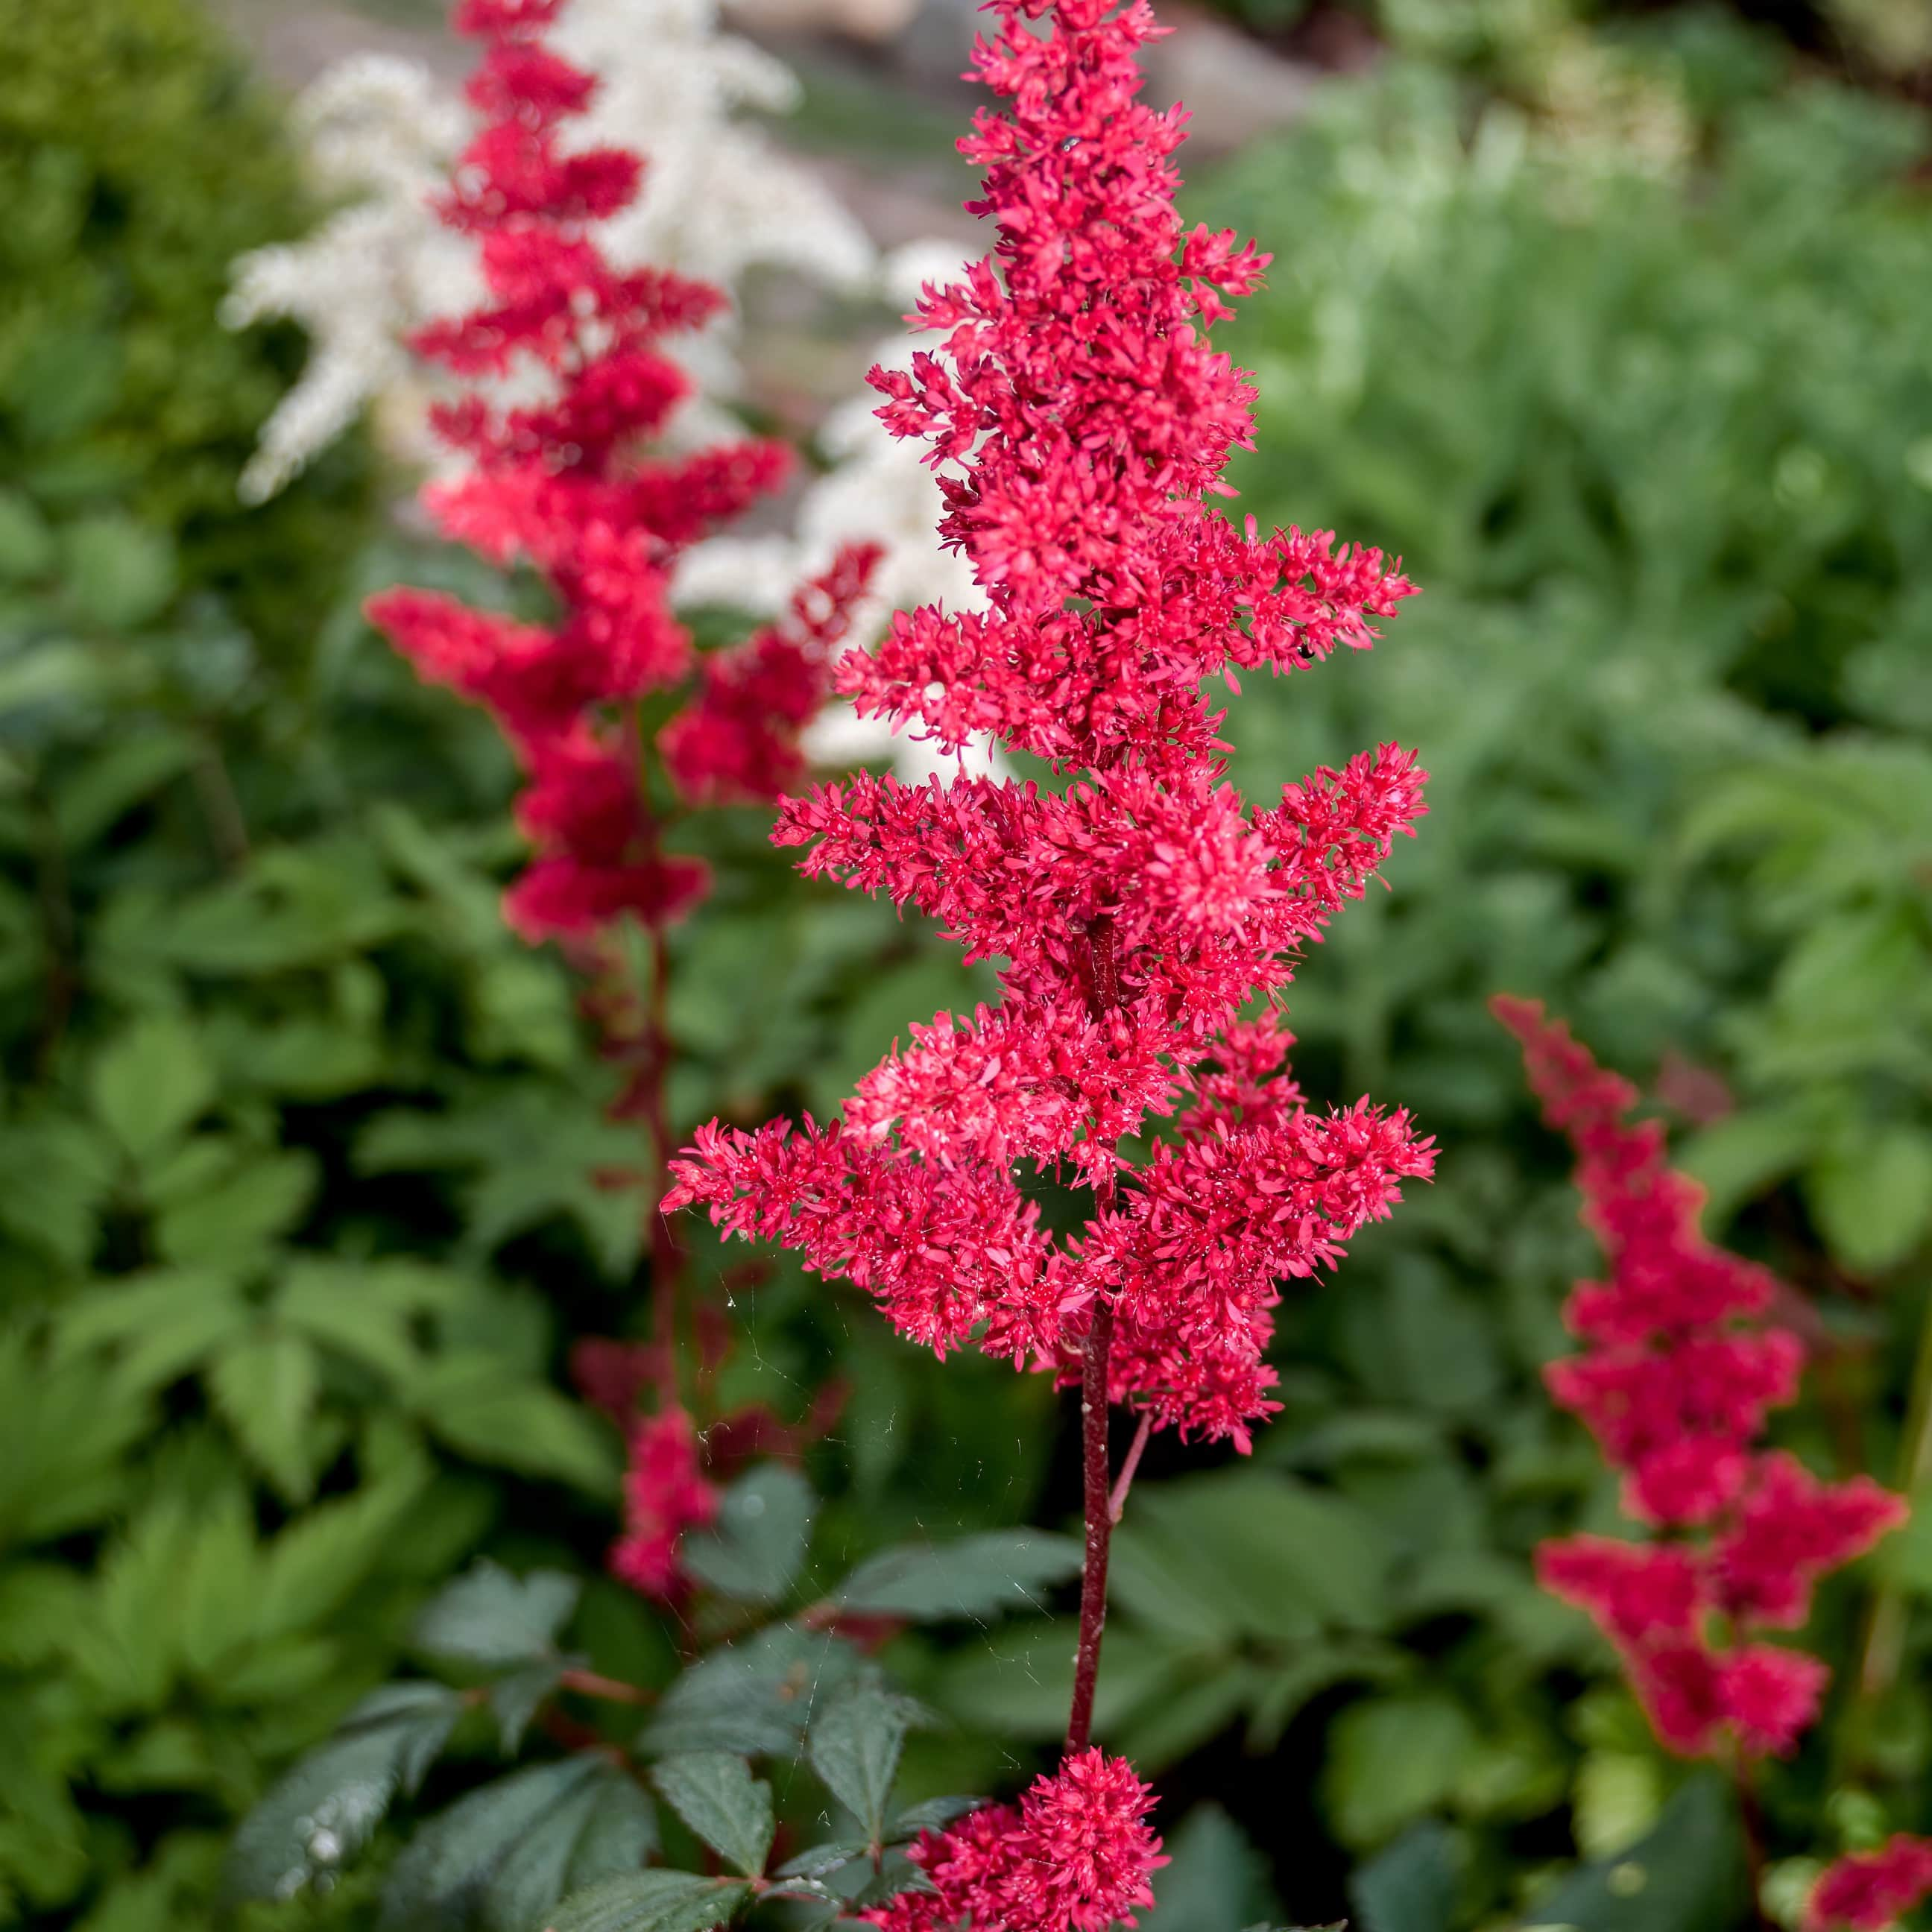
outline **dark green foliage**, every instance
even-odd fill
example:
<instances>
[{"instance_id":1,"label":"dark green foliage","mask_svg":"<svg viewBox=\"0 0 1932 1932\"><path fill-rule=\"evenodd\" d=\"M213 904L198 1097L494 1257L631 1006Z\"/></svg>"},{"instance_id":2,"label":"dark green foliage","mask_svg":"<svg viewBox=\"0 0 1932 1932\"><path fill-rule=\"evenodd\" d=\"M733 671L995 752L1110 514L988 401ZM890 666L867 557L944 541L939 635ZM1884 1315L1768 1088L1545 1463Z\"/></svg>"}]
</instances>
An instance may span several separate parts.
<instances>
[{"instance_id":1,"label":"dark green foliage","mask_svg":"<svg viewBox=\"0 0 1932 1932\"><path fill-rule=\"evenodd\" d=\"M312 477L263 511L245 511L236 498L236 477L303 352L294 332L237 338L215 320L236 255L299 232L310 216L274 106L260 97L202 9L188 0L5 0L0 16L8 75L0 98L0 186L10 212L0 253L0 569L6 631L17 623L103 636L163 620L179 634L165 646L188 676L217 676L244 639L271 656L307 655L319 599L328 595L361 525L364 459L353 441L340 446Z\"/></svg>"}]
</instances>

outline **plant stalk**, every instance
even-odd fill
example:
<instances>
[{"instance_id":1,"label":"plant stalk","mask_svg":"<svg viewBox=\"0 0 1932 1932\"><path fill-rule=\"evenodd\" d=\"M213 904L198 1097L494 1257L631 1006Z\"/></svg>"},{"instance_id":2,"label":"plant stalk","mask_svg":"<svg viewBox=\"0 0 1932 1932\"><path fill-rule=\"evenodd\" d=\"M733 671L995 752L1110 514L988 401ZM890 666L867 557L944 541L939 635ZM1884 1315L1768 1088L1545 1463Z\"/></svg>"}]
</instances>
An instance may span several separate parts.
<instances>
[{"instance_id":1,"label":"plant stalk","mask_svg":"<svg viewBox=\"0 0 1932 1932\"><path fill-rule=\"evenodd\" d=\"M1866 1715L1895 1685L1901 1669L1906 1630L1906 1602L1897 1582L1886 1580L1874 1592L1867 1616L1857 1677L1860 1700ZM1909 1502L1932 1472L1932 1294L1928 1294L1921 1324L1904 1432L1901 1439L1894 1485Z\"/></svg>"},{"instance_id":2,"label":"plant stalk","mask_svg":"<svg viewBox=\"0 0 1932 1932\"><path fill-rule=\"evenodd\" d=\"M1108 1456L1108 1370L1114 1318L1111 1306L1098 1301L1083 1356L1082 1406L1085 1535L1079 1631L1074 1688L1065 1748L1069 1756L1086 1748L1090 1741L1095 1690L1106 1609L1106 1583L1113 1517Z\"/></svg>"}]
</instances>

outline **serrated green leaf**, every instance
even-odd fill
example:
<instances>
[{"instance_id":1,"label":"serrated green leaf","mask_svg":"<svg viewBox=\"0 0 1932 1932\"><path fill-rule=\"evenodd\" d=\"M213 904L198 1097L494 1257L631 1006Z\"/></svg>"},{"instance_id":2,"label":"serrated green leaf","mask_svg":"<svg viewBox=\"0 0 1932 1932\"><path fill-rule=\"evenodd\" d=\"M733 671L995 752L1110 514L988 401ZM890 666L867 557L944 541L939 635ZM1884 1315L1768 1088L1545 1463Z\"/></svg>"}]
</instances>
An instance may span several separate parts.
<instances>
[{"instance_id":1,"label":"serrated green leaf","mask_svg":"<svg viewBox=\"0 0 1932 1932\"><path fill-rule=\"evenodd\" d=\"M550 1661L556 1655L557 1636L575 1608L580 1587L578 1580L563 1573L539 1569L520 1578L486 1558L446 1587L423 1610L413 1629L412 1641L430 1655L492 1666Z\"/></svg>"},{"instance_id":2,"label":"serrated green leaf","mask_svg":"<svg viewBox=\"0 0 1932 1932\"><path fill-rule=\"evenodd\" d=\"M106 1345L118 1348L116 1385L130 1395L164 1388L249 1328L254 1318L234 1277L218 1270L195 1268L123 1277L90 1291L59 1314L54 1330L55 1358L64 1363L90 1348Z\"/></svg>"},{"instance_id":3,"label":"serrated green leaf","mask_svg":"<svg viewBox=\"0 0 1932 1932\"><path fill-rule=\"evenodd\" d=\"M515 1772L468 1795L421 1827L392 1868L383 1889L379 1932L468 1932L497 1875L521 1858L526 1842L568 1808L578 1791L600 1772L602 1761L588 1754Z\"/></svg>"},{"instance_id":4,"label":"serrated green leaf","mask_svg":"<svg viewBox=\"0 0 1932 1932\"><path fill-rule=\"evenodd\" d=\"M478 1351L441 1358L423 1370L411 1392L413 1405L427 1426L444 1442L479 1462L564 1481L598 1498L613 1498L618 1488L620 1466L618 1445L608 1427L548 1384L520 1374L510 1364Z\"/></svg>"},{"instance_id":5,"label":"serrated green leaf","mask_svg":"<svg viewBox=\"0 0 1932 1932\"><path fill-rule=\"evenodd\" d=\"M485 1932L533 1932L569 1888L568 1874L581 1835L614 1780L628 1783L614 1768L605 1767L572 1791L521 1837L514 1857L505 1861L483 1893L479 1919Z\"/></svg>"},{"instance_id":6,"label":"serrated green leaf","mask_svg":"<svg viewBox=\"0 0 1932 1932\"><path fill-rule=\"evenodd\" d=\"M136 1164L150 1161L169 1150L210 1103L215 1091L214 1071L186 1023L172 1014L152 1016L136 1022L100 1054L89 1072L89 1090L95 1116Z\"/></svg>"},{"instance_id":7,"label":"serrated green leaf","mask_svg":"<svg viewBox=\"0 0 1932 1932\"><path fill-rule=\"evenodd\" d=\"M244 1450L287 1501L304 1502L312 1490L314 1477L309 1445L309 1424L319 1391L319 1370L312 1346L292 1333L269 1328L232 1343L217 1356L208 1370L208 1384L213 1401Z\"/></svg>"},{"instance_id":8,"label":"serrated green leaf","mask_svg":"<svg viewBox=\"0 0 1932 1932\"><path fill-rule=\"evenodd\" d=\"M397 1383L406 1383L422 1369L422 1354L410 1331L411 1306L397 1296L391 1283L379 1274L364 1279L356 1271L293 1262L286 1270L272 1305L278 1320Z\"/></svg>"},{"instance_id":9,"label":"serrated green leaf","mask_svg":"<svg viewBox=\"0 0 1932 1932\"><path fill-rule=\"evenodd\" d=\"M654 1806L642 1790L629 1776L617 1775L608 1780L580 1834L571 1861L565 1888L568 1894L608 1878L636 1870L659 1842Z\"/></svg>"},{"instance_id":10,"label":"serrated green leaf","mask_svg":"<svg viewBox=\"0 0 1932 1932\"><path fill-rule=\"evenodd\" d=\"M778 1867L776 1876L818 1880L850 1864L855 1858L866 1856L869 1848L867 1840L830 1841L810 1847Z\"/></svg>"},{"instance_id":11,"label":"serrated green leaf","mask_svg":"<svg viewBox=\"0 0 1932 1932\"><path fill-rule=\"evenodd\" d=\"M976 1796L946 1796L922 1801L896 1814L890 1822L887 1835L893 1840L911 1839L924 1831L941 1829L967 1813L981 1808L988 1801Z\"/></svg>"},{"instance_id":12,"label":"serrated green leaf","mask_svg":"<svg viewBox=\"0 0 1932 1932\"><path fill-rule=\"evenodd\" d=\"M1043 1609L1046 1590L1079 1574L1083 1558L1081 1545L1073 1539L1034 1530L985 1532L940 1544L909 1544L880 1552L860 1564L835 1594L835 1601L850 1613L898 1616L917 1620L988 1617L1016 1608Z\"/></svg>"},{"instance_id":13,"label":"serrated green leaf","mask_svg":"<svg viewBox=\"0 0 1932 1932\"><path fill-rule=\"evenodd\" d=\"M556 1688L565 1667L561 1659L529 1665L512 1671L491 1685L487 1702L498 1726L500 1748L505 1756L514 1756L538 1709Z\"/></svg>"},{"instance_id":14,"label":"serrated green leaf","mask_svg":"<svg viewBox=\"0 0 1932 1932\"><path fill-rule=\"evenodd\" d=\"M458 1695L440 1685L397 1684L365 1699L337 1737L302 1760L278 1783L244 1821L230 1851L224 1881L224 1897L230 1904L246 1898L288 1898L320 1876L332 1874L354 1858L384 1815L398 1789L413 1790L462 1710Z\"/></svg>"},{"instance_id":15,"label":"serrated green leaf","mask_svg":"<svg viewBox=\"0 0 1932 1932\"><path fill-rule=\"evenodd\" d=\"M211 1186L165 1209L154 1222L155 1242L163 1258L178 1265L245 1264L260 1256L276 1238L289 1232L304 1215L320 1184L320 1164L307 1150L295 1149L254 1158Z\"/></svg>"},{"instance_id":16,"label":"serrated green leaf","mask_svg":"<svg viewBox=\"0 0 1932 1932\"><path fill-rule=\"evenodd\" d=\"M764 1463L748 1472L725 1492L714 1527L685 1535L680 1550L682 1564L697 1580L736 1601L774 1604L784 1596L802 1566L817 1504L809 1485L799 1472L781 1464Z\"/></svg>"},{"instance_id":17,"label":"serrated green leaf","mask_svg":"<svg viewBox=\"0 0 1932 1932\"><path fill-rule=\"evenodd\" d=\"M340 1726L344 1734L382 1728L396 1733L398 1750L397 1768L400 1787L406 1795L412 1795L420 1786L432 1762L442 1749L465 1707L462 1695L445 1685L427 1681L404 1680L383 1686L363 1698Z\"/></svg>"},{"instance_id":18,"label":"serrated green leaf","mask_svg":"<svg viewBox=\"0 0 1932 1932\"><path fill-rule=\"evenodd\" d=\"M715 1851L748 1877L761 1874L774 1833L775 1820L770 1785L754 1778L746 1760L728 1753L713 1751L685 1754L662 1760L652 1773L658 1791L694 1832Z\"/></svg>"},{"instance_id":19,"label":"serrated green leaf","mask_svg":"<svg viewBox=\"0 0 1932 1932\"><path fill-rule=\"evenodd\" d=\"M681 1673L669 1687L639 1741L643 1749L661 1755L722 1748L752 1754L788 1753L796 1748L812 1710L854 1679L865 1666L850 1643L829 1633L785 1624L720 1648Z\"/></svg>"},{"instance_id":20,"label":"serrated green leaf","mask_svg":"<svg viewBox=\"0 0 1932 1932\"><path fill-rule=\"evenodd\" d=\"M808 1752L814 1769L835 1796L860 1820L871 1843L882 1840L886 1809L904 1738L916 1708L908 1700L870 1684L856 1684L832 1701L814 1718L807 1733Z\"/></svg>"},{"instance_id":21,"label":"serrated green leaf","mask_svg":"<svg viewBox=\"0 0 1932 1932\"><path fill-rule=\"evenodd\" d=\"M657 1870L610 1879L568 1898L549 1921L546 1932L710 1932L732 1918L751 1896L751 1887L742 1882L704 1878L694 1874Z\"/></svg>"},{"instance_id":22,"label":"serrated green leaf","mask_svg":"<svg viewBox=\"0 0 1932 1932\"><path fill-rule=\"evenodd\" d=\"M307 1508L262 1550L260 1590L255 1602L255 1626L267 1637L314 1628L329 1618L380 1562L406 1516L429 1486L430 1469L422 1456L413 1456L362 1490Z\"/></svg>"}]
</instances>

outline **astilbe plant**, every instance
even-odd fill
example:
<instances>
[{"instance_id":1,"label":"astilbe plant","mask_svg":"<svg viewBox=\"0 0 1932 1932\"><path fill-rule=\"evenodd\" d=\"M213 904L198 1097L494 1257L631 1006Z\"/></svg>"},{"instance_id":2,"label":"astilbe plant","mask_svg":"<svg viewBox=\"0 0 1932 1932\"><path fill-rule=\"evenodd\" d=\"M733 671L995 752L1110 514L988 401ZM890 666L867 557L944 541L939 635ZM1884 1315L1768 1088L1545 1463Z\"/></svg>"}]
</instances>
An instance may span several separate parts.
<instances>
[{"instance_id":1,"label":"astilbe plant","mask_svg":"<svg viewBox=\"0 0 1932 1932\"><path fill-rule=\"evenodd\" d=\"M1341 645L1363 648L1412 587L1376 550L1338 548L1330 535L1238 529L1208 508L1232 448L1248 442L1252 388L1208 337L1268 260L1228 233L1184 232L1173 204L1184 113L1140 102L1139 50L1160 31L1144 0L998 0L998 31L975 49L978 76L999 98L959 146L986 174L973 212L998 222L998 244L956 284L926 288L915 318L942 346L874 377L896 434L926 440L948 505L941 533L970 561L986 609L901 612L875 652L848 651L835 678L856 705L955 752L979 732L1048 764L1065 788L964 775L916 787L862 773L781 808L777 842L808 848L801 867L935 917L972 960L1000 960L998 1003L914 1027L831 1123L702 1130L665 1205L704 1205L721 1229L796 1249L809 1269L867 1290L896 1329L940 1355L970 1346L1081 1388L1086 1532L1081 1632L1064 1760L1012 1808L981 1812L914 1849L929 1886L877 1910L894 1932L962 1922L1016 1932L1106 1927L1144 1904L1158 1850L1139 1780L1089 1746L1112 1525L1150 1431L1246 1448L1275 1403L1265 1356L1282 1282L1334 1264L1350 1238L1432 1169L1432 1150L1402 1111L1311 1106L1282 1066L1290 1040L1274 1010L1304 946L1366 882L1423 810L1416 758L1388 745L1285 788L1279 805L1251 808L1228 781L1209 680L1305 668ZM1077 1234L1050 1233L1021 1176L1028 1168L1090 1190L1092 1209ZM1138 1423L1118 1475L1108 1438L1115 1405Z\"/></svg>"},{"instance_id":2,"label":"astilbe plant","mask_svg":"<svg viewBox=\"0 0 1932 1932\"><path fill-rule=\"evenodd\" d=\"M544 580L556 614L533 624L430 591L398 587L371 599L368 614L422 676L484 706L501 727L525 774L517 813L533 855L503 902L508 922L529 940L557 940L590 981L585 1004L626 1076L613 1112L642 1122L652 1148L644 1190L655 1204L672 1139L666 1113L668 928L704 898L710 879L703 861L666 847L675 815L691 806L771 800L803 777L798 735L824 701L831 655L865 590L875 553L855 544L794 594L787 614L736 646L700 655L670 605L670 585L680 554L782 481L790 460L783 445L748 439L676 454L653 454L650 446L690 383L662 344L716 314L724 298L708 285L655 268L614 269L596 231L637 196L643 164L625 148L567 146L565 131L590 106L596 82L544 44L562 0L462 0L455 23L486 47L466 94L482 123L436 206L444 223L475 242L489 296L476 310L420 329L413 345L470 387L436 412L437 430L464 460L423 494L437 526L500 565L526 565ZM676 1538L716 1509L676 1375L677 1250L661 1214L651 1214L655 1336L628 1398L610 1403L632 1434L626 1531L612 1558L618 1574L653 1595L675 1594ZM645 935L650 960L641 994L628 977L626 929ZM644 1383L657 1388L656 1414L629 1420Z\"/></svg>"},{"instance_id":3,"label":"astilbe plant","mask_svg":"<svg viewBox=\"0 0 1932 1932\"><path fill-rule=\"evenodd\" d=\"M1804 1347L1771 1312L1778 1285L1766 1270L1708 1244L1698 1227L1703 1190L1667 1163L1661 1123L1629 1118L1640 1095L1533 1002L1499 997L1493 1010L1522 1043L1528 1077L1547 1120L1574 1144L1585 1222L1604 1247L1609 1279L1580 1284L1566 1305L1566 1321L1586 1352L1552 1364L1546 1378L1555 1400L1583 1420L1623 1480L1626 1513L1658 1534L1647 1542L1581 1534L1544 1543L1537 1556L1544 1587L1587 1611L1615 1647L1660 1741L1673 1753L1727 1762L1737 1776L1754 1852L1761 1852L1748 1768L1753 1759L1790 1754L1816 1720L1831 1671L1822 1659L1760 1636L1805 1625L1816 1580L1862 1554L1906 1516L1904 1501L1862 1473L1838 1482L1818 1478L1790 1453L1763 1445L1767 1413L1796 1399ZM1880 1928L1932 1888L1932 1858L1918 1841L1901 1838L1882 1852L1849 1858L1822 1880L1810 1905L1816 1924Z\"/></svg>"}]
</instances>

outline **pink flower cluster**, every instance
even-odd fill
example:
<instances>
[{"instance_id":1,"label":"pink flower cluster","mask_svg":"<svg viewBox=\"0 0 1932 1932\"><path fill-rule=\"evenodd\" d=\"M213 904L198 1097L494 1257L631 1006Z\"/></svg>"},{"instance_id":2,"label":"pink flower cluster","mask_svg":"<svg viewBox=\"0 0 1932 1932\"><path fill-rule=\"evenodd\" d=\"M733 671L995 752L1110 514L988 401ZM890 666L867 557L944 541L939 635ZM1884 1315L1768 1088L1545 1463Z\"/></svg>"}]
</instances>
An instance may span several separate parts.
<instances>
[{"instance_id":1,"label":"pink flower cluster","mask_svg":"<svg viewBox=\"0 0 1932 1932\"><path fill-rule=\"evenodd\" d=\"M720 1493L702 1474L697 1435L690 1414L681 1407L669 1406L652 1416L634 1418L629 1424L627 1442L627 1466L623 1484L625 1516L623 1533L609 1552L611 1574L644 1594L668 1601L678 1597L686 1586L679 1559L682 1535L687 1528L708 1525L716 1516Z\"/></svg>"},{"instance_id":2,"label":"pink flower cluster","mask_svg":"<svg viewBox=\"0 0 1932 1932\"><path fill-rule=\"evenodd\" d=\"M1228 233L1184 232L1173 203L1184 113L1141 103L1138 50L1159 31L1142 0L996 0L998 30L974 58L1002 107L982 109L961 151L986 169L978 212L998 219L998 244L957 284L924 290L916 320L945 340L905 371L874 371L890 428L928 441L947 504L941 534L972 560L987 610L902 612L876 652L848 651L835 676L860 707L955 749L977 731L1049 761L1065 784L961 776L918 787L862 774L785 806L775 838L809 848L801 867L936 918L972 960L999 961L1000 1001L914 1027L832 1124L701 1131L665 1205L702 1203L728 1233L779 1241L870 1292L899 1330L941 1353L965 1344L1072 1378L1100 1310L1112 1325L1108 1393L1162 1426L1247 1448L1250 1426L1275 1408L1264 1357L1281 1281L1334 1264L1348 1239L1432 1168L1432 1150L1401 1111L1310 1108L1280 1067L1290 1040L1271 1012L1300 955L1424 812L1416 758L1390 745L1285 788L1279 805L1251 808L1228 781L1208 680L1256 667L1288 673L1346 645L1362 649L1412 586L1375 550L1338 548L1330 535L1236 530L1204 502L1251 428L1252 388L1207 335L1268 260ZM1094 1212L1074 1238L1048 1232L1017 1164L1070 1174L1093 1190ZM1174 1123L1135 1167L1120 1148L1163 1117Z\"/></svg>"},{"instance_id":3,"label":"pink flower cluster","mask_svg":"<svg viewBox=\"0 0 1932 1932\"><path fill-rule=\"evenodd\" d=\"M1523 1043L1529 1078L1548 1120L1576 1148L1585 1220L1605 1249L1610 1278L1577 1287L1564 1311L1586 1352L1552 1365L1546 1376L1555 1399L1587 1423L1611 1464L1624 1472L1624 1507L1642 1522L1698 1536L1646 1544L1584 1535L1544 1544L1537 1567L1545 1588L1588 1610L1618 1648L1661 1742L1682 1755L1714 1754L1732 1736L1748 1754L1787 1754L1814 1719L1829 1670L1814 1657L1751 1638L1754 1632L1803 1626L1816 1578L1858 1556L1905 1517L1904 1504L1868 1477L1821 1481L1789 1454L1757 1447L1768 1408L1794 1399L1803 1352L1793 1335L1762 1320L1775 1283L1765 1270L1707 1244L1697 1226L1702 1191L1666 1164L1660 1124L1627 1120L1639 1095L1531 1002L1498 998L1493 1010Z\"/></svg>"},{"instance_id":4,"label":"pink flower cluster","mask_svg":"<svg viewBox=\"0 0 1932 1932\"><path fill-rule=\"evenodd\" d=\"M908 1854L932 1888L903 1893L861 1916L884 1932L946 1932L962 1924L976 1932L1107 1932L1117 1925L1135 1926L1134 1909L1153 1904L1150 1874L1168 1862L1146 1818L1154 1800L1129 1762L1092 1748L1069 1756L1054 1773L1042 1776L1012 1806L988 1807L971 1814L944 1832L924 1833Z\"/></svg>"},{"instance_id":5,"label":"pink flower cluster","mask_svg":"<svg viewBox=\"0 0 1932 1932\"><path fill-rule=\"evenodd\" d=\"M560 130L586 108L596 82L543 45L562 0L464 0L456 24L488 45L467 93L486 123L458 162L438 212L451 227L476 237L490 296L472 313L421 330L414 346L472 386L436 416L440 433L467 459L463 475L424 493L440 528L498 562L526 562L546 580L560 612L554 622L530 625L428 591L398 587L370 600L369 616L424 676L488 707L514 748L528 776L518 818L537 855L507 896L506 916L526 938L584 940L626 914L649 926L676 919L706 891L702 862L665 851L645 795L640 746L616 712L644 694L695 681L694 692L655 742L676 788L692 802L772 797L802 777L796 736L823 700L832 649L844 635L874 554L855 548L800 592L788 616L734 650L700 658L668 601L670 569L679 551L782 481L790 460L782 445L748 440L671 458L641 453L688 389L687 378L658 347L662 338L705 322L724 301L710 286L655 269L618 273L598 249L592 227L634 197L642 168L638 156L612 147L566 152ZM499 404L487 392L498 378L535 369L543 399Z\"/></svg>"},{"instance_id":6,"label":"pink flower cluster","mask_svg":"<svg viewBox=\"0 0 1932 1932\"><path fill-rule=\"evenodd\" d=\"M1808 1900L1807 1922L1812 1932L1832 1932L1832 1928L1849 1928L1854 1932L1882 1932L1932 1893L1932 1841L1899 1834L1876 1851L1850 1855L1838 1860L1821 1876Z\"/></svg>"}]
</instances>

